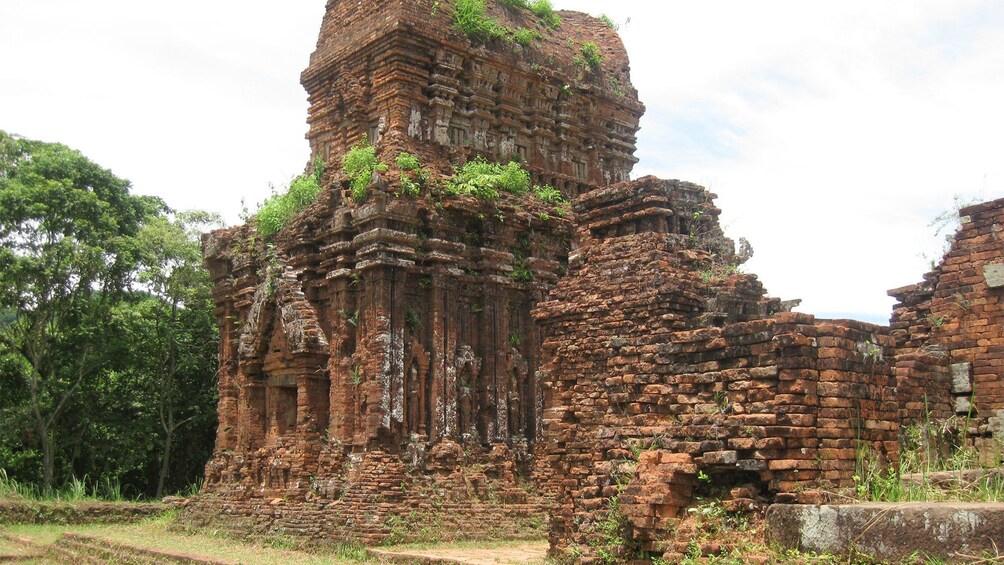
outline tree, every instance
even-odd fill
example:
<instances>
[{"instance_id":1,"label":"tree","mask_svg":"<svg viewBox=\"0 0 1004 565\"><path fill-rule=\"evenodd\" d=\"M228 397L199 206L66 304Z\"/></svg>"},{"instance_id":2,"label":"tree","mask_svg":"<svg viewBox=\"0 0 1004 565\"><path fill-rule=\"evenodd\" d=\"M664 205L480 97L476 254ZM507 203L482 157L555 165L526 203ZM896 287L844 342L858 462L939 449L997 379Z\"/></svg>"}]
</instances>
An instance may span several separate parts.
<instances>
[{"instance_id":1,"label":"tree","mask_svg":"<svg viewBox=\"0 0 1004 565\"><path fill-rule=\"evenodd\" d=\"M138 256L137 237L144 220L165 210L163 203L157 198L130 196L128 183L64 145L28 140L0 132L0 308L5 309L6 326L0 336L3 353L25 368L10 374L20 375L27 393L29 413L42 456L42 489L48 491L53 485L58 420L86 378L98 370L95 341L107 322L111 304L122 296L132 277Z\"/></svg>"},{"instance_id":2,"label":"tree","mask_svg":"<svg viewBox=\"0 0 1004 565\"><path fill-rule=\"evenodd\" d=\"M160 215L148 221L139 234L141 254L140 280L156 300L149 317L155 323L145 343L148 359L155 361L148 369L151 397L159 425L163 433L160 469L157 482L156 497L162 497L169 471L176 432L206 411L205 383L213 383L209 377L214 373L218 336L212 314L212 283L202 263L199 240L203 230L223 224L219 216L199 211L174 214L174 219ZM210 406L216 402L211 397Z\"/></svg>"}]
</instances>

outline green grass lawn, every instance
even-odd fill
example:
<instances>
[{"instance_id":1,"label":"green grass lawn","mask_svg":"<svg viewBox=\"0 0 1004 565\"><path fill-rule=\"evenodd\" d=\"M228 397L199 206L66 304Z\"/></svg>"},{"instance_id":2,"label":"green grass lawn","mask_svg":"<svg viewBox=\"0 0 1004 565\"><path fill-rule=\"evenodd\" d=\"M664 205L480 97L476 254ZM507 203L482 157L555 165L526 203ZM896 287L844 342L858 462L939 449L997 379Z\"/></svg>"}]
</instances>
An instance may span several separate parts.
<instances>
[{"instance_id":1,"label":"green grass lawn","mask_svg":"<svg viewBox=\"0 0 1004 565\"><path fill-rule=\"evenodd\" d=\"M287 564L320 565L352 563L365 559L365 553L355 548L337 547L325 554L283 549L286 540L278 539L274 544L280 548L260 544L248 543L210 534L192 534L180 532L170 528L175 519L171 514L164 517L127 525L86 525L76 526L54 525L34 526L28 525L8 526L3 529L5 533L29 539L39 544L52 544L65 532L92 536L136 547L161 550L179 554L192 554L215 559L251 565Z\"/></svg>"}]
</instances>

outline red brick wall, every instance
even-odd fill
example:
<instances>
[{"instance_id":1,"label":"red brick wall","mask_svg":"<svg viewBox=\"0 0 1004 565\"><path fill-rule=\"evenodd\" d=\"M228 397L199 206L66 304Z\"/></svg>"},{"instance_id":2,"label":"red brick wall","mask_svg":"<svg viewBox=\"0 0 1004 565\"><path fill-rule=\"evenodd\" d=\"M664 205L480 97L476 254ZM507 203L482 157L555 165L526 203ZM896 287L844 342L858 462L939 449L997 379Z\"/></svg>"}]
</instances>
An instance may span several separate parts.
<instances>
[{"instance_id":1,"label":"red brick wall","mask_svg":"<svg viewBox=\"0 0 1004 565\"><path fill-rule=\"evenodd\" d=\"M445 173L477 154L506 163L517 152L540 184L550 184L572 197L598 186L626 180L637 159L634 155L639 120L644 109L631 82L627 53L616 31L597 19L582 13L562 12L563 26L548 29L528 8L508 8L496 1L488 1L489 14L510 29L527 28L540 34L528 47L504 39L475 44L453 27L453 3L422 0L380 0L361 4L356 0L330 0L314 54L301 78L310 100L308 137L313 155L322 155L336 163L365 133L391 160L399 149L415 153ZM597 44L603 59L598 69L587 69L575 62L585 41Z\"/></svg>"},{"instance_id":2,"label":"red brick wall","mask_svg":"<svg viewBox=\"0 0 1004 565\"><path fill-rule=\"evenodd\" d=\"M689 185L644 179L637 183L600 190L578 199L580 247L573 253L570 272L533 312L544 328L545 427L540 459L552 472L547 490L555 494L550 533L552 548L594 555L606 536L600 524L619 511L629 523L627 547L660 554L669 548L670 534L682 510L691 503L698 472L727 484L737 479L761 484L766 494L793 493L789 498L810 501L813 487L852 488L858 448L869 448L891 461L897 461L897 406L891 364L894 342L885 328L859 322L817 320L807 314L774 313L780 302L765 297L754 276L729 271L719 277L709 266L732 259L721 240L709 194ZM666 227L687 218L710 221L697 237L680 238ZM657 210L674 210L673 217L660 222ZM710 311L724 304L731 308L712 317Z\"/></svg>"},{"instance_id":3,"label":"red brick wall","mask_svg":"<svg viewBox=\"0 0 1004 565\"><path fill-rule=\"evenodd\" d=\"M918 422L926 416L936 420L958 414L960 423L965 420L972 399L972 418L968 432L970 442L980 448L989 463L997 458L1004 429L1004 379L1000 378L1004 370L1004 289L989 287L983 272L1004 261L1004 199L963 208L960 212L961 225L950 248L941 261L919 284L889 291L898 301L893 313L891 327L898 346L896 370L902 389L904 422ZM920 404L926 397L926 407Z\"/></svg>"}]
</instances>

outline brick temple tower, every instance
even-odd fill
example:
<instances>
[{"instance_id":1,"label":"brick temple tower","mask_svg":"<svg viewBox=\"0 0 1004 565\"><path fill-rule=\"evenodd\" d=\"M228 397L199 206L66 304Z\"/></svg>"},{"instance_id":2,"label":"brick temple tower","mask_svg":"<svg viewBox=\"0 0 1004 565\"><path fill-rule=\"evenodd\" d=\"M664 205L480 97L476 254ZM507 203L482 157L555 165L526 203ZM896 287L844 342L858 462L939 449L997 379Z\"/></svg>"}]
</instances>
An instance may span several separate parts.
<instances>
[{"instance_id":1,"label":"brick temple tower","mask_svg":"<svg viewBox=\"0 0 1004 565\"><path fill-rule=\"evenodd\" d=\"M584 14L559 11L560 26L523 7L490 1L481 17L498 32L494 38L472 37L458 29L455 3L420 0L329 0L316 50L301 78L310 100L308 137L313 155L326 161L327 171L319 199L282 231L263 238L252 224L215 232L204 240L204 254L212 277L221 332L219 426L201 508L217 513L216 501L262 527L288 527L284 520L317 515L321 536L377 541L390 536L386 518L434 499L436 520L458 533L501 521L524 527L513 535L539 535L545 511L533 479L534 450L543 430L540 331L530 313L565 272L574 234L571 207L508 193L492 201L440 191L454 168L478 156L494 162L520 161L538 184L549 184L571 197L626 178L633 167L637 123L644 110L631 83L625 47L611 26ZM348 150L365 138L376 147L377 158L392 166L402 150L419 157L432 178L418 198L401 194L396 167L374 175L365 200L353 200L341 164ZM266 501L287 501L297 512L274 515ZM481 513L483 521L457 518Z\"/></svg>"},{"instance_id":2,"label":"brick temple tower","mask_svg":"<svg viewBox=\"0 0 1004 565\"><path fill-rule=\"evenodd\" d=\"M429 161L458 163L475 154L501 163L517 157L531 169L537 183L553 185L572 197L593 188L626 180L637 159L634 155L639 120L644 110L631 83L627 53L615 30L601 20L577 12L559 12L561 24L553 28L527 8L511 7L502 2L488 2L486 17L510 32L522 31L523 45L510 35L484 43L455 30L452 3L406 0L329 0L317 47L301 80L310 97L309 137L312 153L337 158L364 135L378 146L408 148ZM594 45L601 60L591 65L582 55Z\"/></svg>"}]
</instances>

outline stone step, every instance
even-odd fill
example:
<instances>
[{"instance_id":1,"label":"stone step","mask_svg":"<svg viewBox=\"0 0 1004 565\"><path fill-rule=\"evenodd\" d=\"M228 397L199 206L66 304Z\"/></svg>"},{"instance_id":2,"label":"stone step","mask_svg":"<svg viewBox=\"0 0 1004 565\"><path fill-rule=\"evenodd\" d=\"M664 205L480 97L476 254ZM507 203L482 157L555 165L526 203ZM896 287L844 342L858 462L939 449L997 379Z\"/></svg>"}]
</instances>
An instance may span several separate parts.
<instances>
[{"instance_id":1,"label":"stone step","mask_svg":"<svg viewBox=\"0 0 1004 565\"><path fill-rule=\"evenodd\" d=\"M920 552L929 558L955 562L977 561L986 552L990 555L999 555L1000 540L1004 540L1004 503L916 502L902 503L862 503L850 505L772 505L768 510L766 518L767 541L782 547L821 553L841 554L852 547L860 552L882 561L898 562ZM1000 562L996 559L984 562Z\"/></svg>"}]
</instances>

